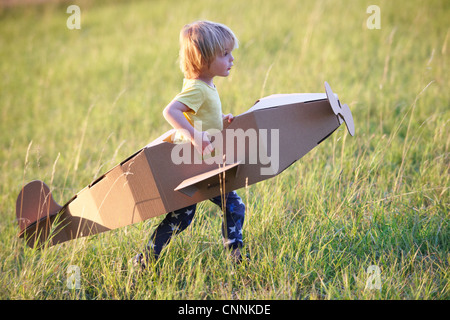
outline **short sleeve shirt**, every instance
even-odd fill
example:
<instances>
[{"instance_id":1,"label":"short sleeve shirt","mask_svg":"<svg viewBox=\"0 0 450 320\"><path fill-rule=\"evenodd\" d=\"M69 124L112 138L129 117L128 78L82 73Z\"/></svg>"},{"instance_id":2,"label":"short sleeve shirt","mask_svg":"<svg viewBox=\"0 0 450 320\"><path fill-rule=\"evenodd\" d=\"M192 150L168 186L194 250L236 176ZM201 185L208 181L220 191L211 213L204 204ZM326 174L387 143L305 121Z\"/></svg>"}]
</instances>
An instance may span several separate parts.
<instances>
[{"instance_id":1,"label":"short sleeve shirt","mask_svg":"<svg viewBox=\"0 0 450 320\"><path fill-rule=\"evenodd\" d=\"M204 131L211 129L223 130L222 110L220 98L217 89L200 80L194 79L184 79L182 91L174 99L190 107L190 111L183 113L192 126L199 130ZM201 129L197 126L201 122Z\"/></svg>"}]
</instances>

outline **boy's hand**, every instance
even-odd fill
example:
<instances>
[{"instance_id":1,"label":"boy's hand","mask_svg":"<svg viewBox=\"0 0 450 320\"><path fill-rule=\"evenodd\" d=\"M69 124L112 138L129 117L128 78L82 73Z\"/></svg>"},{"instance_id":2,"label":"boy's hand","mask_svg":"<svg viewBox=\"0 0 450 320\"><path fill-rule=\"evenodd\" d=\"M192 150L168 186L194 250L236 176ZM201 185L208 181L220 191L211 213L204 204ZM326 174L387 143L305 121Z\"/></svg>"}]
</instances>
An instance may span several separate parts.
<instances>
[{"instance_id":1,"label":"boy's hand","mask_svg":"<svg viewBox=\"0 0 450 320\"><path fill-rule=\"evenodd\" d=\"M232 122L234 118L232 114L230 113L231 114L223 115L222 116L223 120L227 120L229 124L230 123Z\"/></svg>"},{"instance_id":2,"label":"boy's hand","mask_svg":"<svg viewBox=\"0 0 450 320\"><path fill-rule=\"evenodd\" d=\"M203 156L205 156L211 154L214 150L214 148L210 140L209 134L205 131L202 132L197 135L201 137L201 141L197 141L198 139L199 138L190 140L197 151L197 152Z\"/></svg>"}]
</instances>

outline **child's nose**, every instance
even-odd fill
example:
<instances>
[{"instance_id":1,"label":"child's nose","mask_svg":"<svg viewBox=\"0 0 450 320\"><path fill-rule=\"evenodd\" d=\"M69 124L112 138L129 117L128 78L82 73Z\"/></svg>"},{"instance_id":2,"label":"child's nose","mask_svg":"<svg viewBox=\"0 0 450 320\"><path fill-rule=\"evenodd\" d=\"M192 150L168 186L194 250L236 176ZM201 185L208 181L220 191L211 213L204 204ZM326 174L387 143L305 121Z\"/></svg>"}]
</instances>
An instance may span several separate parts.
<instances>
[{"instance_id":1,"label":"child's nose","mask_svg":"<svg viewBox=\"0 0 450 320\"><path fill-rule=\"evenodd\" d=\"M234 58L232 54L230 54L230 60L231 62L234 61Z\"/></svg>"}]
</instances>

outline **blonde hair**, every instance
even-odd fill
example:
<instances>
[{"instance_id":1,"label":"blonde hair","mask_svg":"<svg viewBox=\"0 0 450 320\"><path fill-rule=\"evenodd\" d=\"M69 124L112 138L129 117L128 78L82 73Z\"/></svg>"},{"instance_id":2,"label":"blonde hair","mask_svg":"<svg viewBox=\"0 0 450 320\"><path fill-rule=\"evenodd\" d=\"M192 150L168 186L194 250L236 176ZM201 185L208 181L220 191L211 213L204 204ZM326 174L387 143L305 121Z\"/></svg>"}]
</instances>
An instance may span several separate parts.
<instances>
[{"instance_id":1,"label":"blonde hair","mask_svg":"<svg viewBox=\"0 0 450 320\"><path fill-rule=\"evenodd\" d=\"M223 53L228 45L234 49L238 47L238 40L230 28L222 24L209 21L196 21L183 27L180 33L180 52L179 56L180 62L180 67L186 78L194 78L198 76L202 68L207 65L209 67L219 53Z\"/></svg>"}]
</instances>

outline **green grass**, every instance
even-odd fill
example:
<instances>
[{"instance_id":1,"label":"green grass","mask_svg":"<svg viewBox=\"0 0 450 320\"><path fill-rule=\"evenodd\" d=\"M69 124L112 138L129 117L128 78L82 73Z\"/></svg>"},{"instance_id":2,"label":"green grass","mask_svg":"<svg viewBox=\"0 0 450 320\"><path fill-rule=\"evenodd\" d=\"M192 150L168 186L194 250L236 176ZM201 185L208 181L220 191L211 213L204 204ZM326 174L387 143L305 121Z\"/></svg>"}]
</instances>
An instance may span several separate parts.
<instances>
[{"instance_id":1,"label":"green grass","mask_svg":"<svg viewBox=\"0 0 450 320\"><path fill-rule=\"evenodd\" d=\"M81 8L81 30L66 29L68 3L0 8L0 235L0 299L440 299L449 299L449 121L450 117L449 66L450 37L448 1L377 1L381 11L381 30L369 30L366 26L368 1L113 1L75 1ZM195 19L207 19L228 24L241 40L231 77L216 80L225 112L238 114L248 109L258 98L274 93L324 92L323 81L328 81L341 100L350 105L356 128L355 138L348 135L344 127L276 178L238 190L247 206L244 237L251 260L235 267L221 247L220 213L210 202L201 204L191 227L173 240L151 271L139 277L130 271L128 260L142 249L162 216L124 228L40 250L31 250L16 236L15 201L23 183L38 178L51 185L56 201L62 204L104 172L169 129L161 111L181 88L182 76L177 63L179 29ZM77 265L81 272L81 290L71 290L66 287L68 266ZM381 269L381 291L365 289L370 264Z\"/></svg>"}]
</instances>

